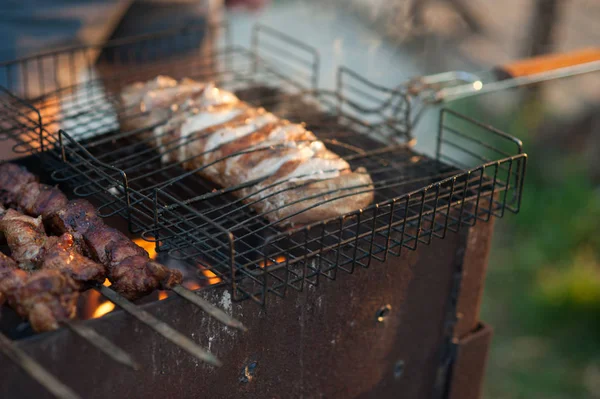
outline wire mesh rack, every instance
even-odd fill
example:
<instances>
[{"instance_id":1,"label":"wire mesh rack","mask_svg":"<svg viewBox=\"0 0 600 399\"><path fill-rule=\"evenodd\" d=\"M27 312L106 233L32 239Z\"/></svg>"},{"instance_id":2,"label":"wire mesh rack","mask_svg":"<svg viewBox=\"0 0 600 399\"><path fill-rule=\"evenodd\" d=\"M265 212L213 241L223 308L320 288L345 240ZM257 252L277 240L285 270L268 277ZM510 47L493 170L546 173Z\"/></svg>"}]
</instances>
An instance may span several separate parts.
<instances>
[{"instance_id":1,"label":"wire mesh rack","mask_svg":"<svg viewBox=\"0 0 600 399\"><path fill-rule=\"evenodd\" d=\"M302 290L305 284L318 284L321 278L335 279L339 270L351 274L356 267L369 267L372 260L385 261L389 254L398 255L404 249L411 249L474 223L519 210L526 160L520 140L450 110L441 110L435 155L419 154L411 148L410 98L404 89L380 87L346 68L339 68L336 90L318 90L319 55L313 48L265 26L255 27L250 50L229 42L208 52L196 51L200 39L215 34L211 28L192 28L97 46L70 49L0 65L7 77L19 75L12 89L28 99L42 117L43 129L18 130L16 151L47 153L55 180L71 185L77 195L101 198L100 216L120 214L128 218L131 230L156 243L158 249L213 273L231 286L234 300L249 298L264 305L269 293L283 297L288 289ZM163 163L164 156L176 150L176 145L153 145L152 131L166 120L144 128L126 129L127 119L139 116L122 106L117 96L122 87L132 82L149 79L159 74L213 81L252 105L262 106L282 118L304 123L326 146L346 160L354 170L364 166L372 178L373 187L353 187L359 191L373 191L374 203L364 209L301 226L288 226L285 219L270 220L253 209L256 192L244 197L239 193L257 182L222 188L204 179L183 161ZM332 190L301 213L330 201L352 201L357 191ZM37 65L37 84L32 84L31 67ZM84 67L75 72L78 58ZM217 28L228 39L227 29ZM90 58L97 59L93 68Z\"/></svg>"}]
</instances>

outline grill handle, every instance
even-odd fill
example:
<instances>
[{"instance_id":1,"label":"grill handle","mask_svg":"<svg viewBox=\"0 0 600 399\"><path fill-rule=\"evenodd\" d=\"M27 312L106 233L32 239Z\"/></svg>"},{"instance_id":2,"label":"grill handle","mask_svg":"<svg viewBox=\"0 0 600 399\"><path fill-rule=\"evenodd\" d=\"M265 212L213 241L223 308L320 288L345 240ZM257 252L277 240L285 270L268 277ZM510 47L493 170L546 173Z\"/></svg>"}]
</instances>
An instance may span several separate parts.
<instances>
[{"instance_id":1,"label":"grill handle","mask_svg":"<svg viewBox=\"0 0 600 399\"><path fill-rule=\"evenodd\" d=\"M476 74L459 71L447 72L434 75L419 77L411 80L408 85L409 91L414 95L418 95L425 104L445 102L476 95L504 90L528 85L545 81L600 71L600 48L588 48L562 54L550 54L512 62L492 69L491 73L492 79L485 79ZM490 71L481 75L490 75Z\"/></svg>"},{"instance_id":2,"label":"grill handle","mask_svg":"<svg viewBox=\"0 0 600 399\"><path fill-rule=\"evenodd\" d=\"M512 78L535 75L545 73L552 72L559 69L574 67L598 61L600 61L600 48L587 48L561 54L553 54L543 55L521 60L518 60L495 68L495 72L502 78L508 79Z\"/></svg>"}]
</instances>

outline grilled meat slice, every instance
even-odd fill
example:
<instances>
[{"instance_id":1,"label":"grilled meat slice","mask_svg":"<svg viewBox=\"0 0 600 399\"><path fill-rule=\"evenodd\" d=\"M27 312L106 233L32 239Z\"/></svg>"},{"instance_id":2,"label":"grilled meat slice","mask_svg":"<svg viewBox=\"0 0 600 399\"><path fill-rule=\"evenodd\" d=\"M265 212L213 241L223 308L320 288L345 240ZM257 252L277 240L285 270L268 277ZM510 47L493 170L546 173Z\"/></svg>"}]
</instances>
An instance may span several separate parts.
<instances>
[{"instance_id":1,"label":"grilled meat slice","mask_svg":"<svg viewBox=\"0 0 600 399\"><path fill-rule=\"evenodd\" d=\"M125 297L131 300L139 298L152 292L157 289L165 290L170 289L182 282L182 275L179 271L170 269L143 256L133 256L127 258L116 265L110 270L111 287Z\"/></svg>"},{"instance_id":2,"label":"grilled meat slice","mask_svg":"<svg viewBox=\"0 0 600 399\"><path fill-rule=\"evenodd\" d=\"M17 199L23 187L29 183L37 181L36 176L27 171L25 168L11 163L5 163L0 166L0 201L6 205L16 205Z\"/></svg>"},{"instance_id":3,"label":"grilled meat slice","mask_svg":"<svg viewBox=\"0 0 600 399\"><path fill-rule=\"evenodd\" d=\"M37 216L41 215L44 220L50 215L55 213L62 209L67 205L68 201L67 197L63 194L61 190L55 187L35 182L31 182L23 186L17 199L17 202L21 210L25 213L29 215Z\"/></svg>"},{"instance_id":4,"label":"grilled meat slice","mask_svg":"<svg viewBox=\"0 0 600 399\"><path fill-rule=\"evenodd\" d=\"M66 233L59 237L49 237L45 245L45 253L42 261L41 268L48 270L57 270L62 272L69 276L80 285L80 288L84 288L89 284L100 283L104 282L106 275L105 267L78 253L74 246L73 235Z\"/></svg>"},{"instance_id":5,"label":"grilled meat slice","mask_svg":"<svg viewBox=\"0 0 600 399\"><path fill-rule=\"evenodd\" d=\"M34 330L38 332L51 331L59 328L59 322L74 318L76 313L76 305L79 295L77 284L68 276L56 270L43 270L30 274L20 269L16 269L6 274L0 282L0 290L4 295L12 308L21 316L29 320Z\"/></svg>"},{"instance_id":6,"label":"grilled meat slice","mask_svg":"<svg viewBox=\"0 0 600 399\"><path fill-rule=\"evenodd\" d=\"M44 247L47 237L44 230L41 217L34 218L23 214L10 208L0 219L0 229L4 234L11 250L12 257L22 268L30 270L34 268L41 262L44 252Z\"/></svg>"}]
</instances>

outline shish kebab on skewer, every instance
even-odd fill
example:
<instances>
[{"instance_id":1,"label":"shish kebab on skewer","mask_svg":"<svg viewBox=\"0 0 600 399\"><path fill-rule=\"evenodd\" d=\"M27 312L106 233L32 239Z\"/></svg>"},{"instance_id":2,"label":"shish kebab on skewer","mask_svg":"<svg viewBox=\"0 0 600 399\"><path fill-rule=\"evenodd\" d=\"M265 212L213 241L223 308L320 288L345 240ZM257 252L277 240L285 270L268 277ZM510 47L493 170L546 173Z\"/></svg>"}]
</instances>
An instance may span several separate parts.
<instances>
[{"instance_id":1,"label":"shish kebab on skewer","mask_svg":"<svg viewBox=\"0 0 600 399\"><path fill-rule=\"evenodd\" d=\"M20 263L0 252L0 306L6 299L11 307L22 317L29 320L33 329L38 332L57 330L62 323L82 338L116 361L135 369L137 365L131 357L121 349L89 327L74 324L69 321L75 317L79 292L105 280L105 268L77 252L73 244L73 238L68 232L58 237L47 237L39 217L33 218L11 209L7 211L0 206L0 229L4 234L13 255ZM29 269L36 266L35 272Z\"/></svg>"},{"instance_id":2,"label":"shish kebab on skewer","mask_svg":"<svg viewBox=\"0 0 600 399\"><path fill-rule=\"evenodd\" d=\"M4 205L15 207L32 216L41 216L48 230L72 237L72 246L80 253L86 255L103 266L113 289L126 298L131 300L139 298L152 292L157 289L170 289L182 282L182 274L150 259L146 251L134 243L121 232L106 225L96 214L93 205L85 200L69 200L58 188L38 183L35 176L18 165L7 163L0 166L0 199ZM66 238L62 241L70 241Z\"/></svg>"},{"instance_id":3,"label":"shish kebab on skewer","mask_svg":"<svg viewBox=\"0 0 600 399\"><path fill-rule=\"evenodd\" d=\"M181 285L182 274L150 260L146 252L118 231L107 226L96 216L94 207L85 200L68 201L64 195L58 188L37 183L36 177L25 169L13 164L2 164L0 168L0 200L5 204L34 215L38 219L30 218L30 222L43 219L49 230L67 237L70 252L76 257L82 253L99 261L112 284L111 289L100 285L99 290L103 295L164 337L200 360L216 366L222 365L219 360L185 336L176 331L147 312L138 308L127 300L138 298L157 289L172 289L176 292L186 292ZM215 310L203 303L201 298L192 293L190 301L196 303L214 317L231 326L242 329L243 325L220 310ZM64 323L81 336L89 338L89 334L83 334L77 326L63 319L59 322ZM77 288L83 288L91 282L85 279L82 273ZM8 242L11 229L4 231ZM112 349L110 356L114 358L118 354ZM74 273L78 268L72 268L71 275L80 276ZM122 354L116 357L125 363ZM27 217L14 211L22 219ZM127 364L132 365L132 359L127 359ZM67 273L69 268L63 267Z\"/></svg>"},{"instance_id":4,"label":"shish kebab on skewer","mask_svg":"<svg viewBox=\"0 0 600 399\"><path fill-rule=\"evenodd\" d=\"M59 324L75 317L79 293L92 285L103 282L105 278L105 268L80 254L75 249L72 236L66 233L59 237L48 237L45 233L40 217L36 218L30 217L12 209L6 210L0 209L0 230L4 233L13 258L12 259L3 254L0 287L0 291L14 310L23 317L29 319L34 330L40 332L58 329Z\"/></svg>"},{"instance_id":5,"label":"shish kebab on skewer","mask_svg":"<svg viewBox=\"0 0 600 399\"><path fill-rule=\"evenodd\" d=\"M246 327L242 323L187 289L181 285L182 275L179 271L170 269L149 259L147 252L133 242L122 233L105 225L102 219L98 217L92 204L85 200L68 201L66 197L58 188L38 183L36 177L25 169L16 164L0 164L0 203L20 209L33 216L41 216L49 231L60 234L68 233L72 235L74 244L78 251L90 257L106 267L106 275L112 284L111 288L126 298L131 300L139 298L157 289L172 290L227 326L245 331ZM203 359L203 355L198 355L190 342L187 350ZM116 300L111 293L109 300ZM142 315L146 322L149 315ZM137 313L135 317L140 318L141 314Z\"/></svg>"}]
</instances>

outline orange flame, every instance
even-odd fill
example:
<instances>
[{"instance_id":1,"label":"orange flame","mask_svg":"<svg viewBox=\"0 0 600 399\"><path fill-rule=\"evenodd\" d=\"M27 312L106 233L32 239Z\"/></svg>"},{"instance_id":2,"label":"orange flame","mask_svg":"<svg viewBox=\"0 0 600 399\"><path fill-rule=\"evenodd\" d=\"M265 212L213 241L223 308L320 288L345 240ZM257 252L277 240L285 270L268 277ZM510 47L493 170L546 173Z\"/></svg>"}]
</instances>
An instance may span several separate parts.
<instances>
[{"instance_id":1,"label":"orange flame","mask_svg":"<svg viewBox=\"0 0 600 399\"><path fill-rule=\"evenodd\" d=\"M207 278L206 280L210 286L221 282L223 280L219 277L213 272L201 266L199 266L203 269L201 271L203 275ZM199 287L200 286L196 287L199 288Z\"/></svg>"},{"instance_id":2,"label":"orange flame","mask_svg":"<svg viewBox=\"0 0 600 399\"><path fill-rule=\"evenodd\" d=\"M168 298L169 295L167 291L159 291L158 294L158 298L159 300L163 300L167 298Z\"/></svg>"},{"instance_id":3,"label":"orange flame","mask_svg":"<svg viewBox=\"0 0 600 399\"><path fill-rule=\"evenodd\" d=\"M145 250L148 254L150 259L156 259L157 255L156 250L156 243L154 242L147 241L142 238L135 238L137 239L133 239L133 242Z\"/></svg>"},{"instance_id":4,"label":"orange flame","mask_svg":"<svg viewBox=\"0 0 600 399\"><path fill-rule=\"evenodd\" d=\"M265 266L265 264L264 260L259 262L258 265L260 268L264 268L266 266L272 266L270 265L276 264L280 264L286 261L287 258L284 256L280 256L282 255L275 257L275 262L274 262L269 259L266 264Z\"/></svg>"},{"instance_id":5,"label":"orange flame","mask_svg":"<svg viewBox=\"0 0 600 399\"><path fill-rule=\"evenodd\" d=\"M201 285L194 281L185 281L183 284L185 287L193 291L198 289L201 288Z\"/></svg>"},{"instance_id":6,"label":"orange flame","mask_svg":"<svg viewBox=\"0 0 600 399\"><path fill-rule=\"evenodd\" d=\"M92 316L92 318L99 318L114 310L115 306L112 302L108 301L99 305L94 312Z\"/></svg>"}]
</instances>

